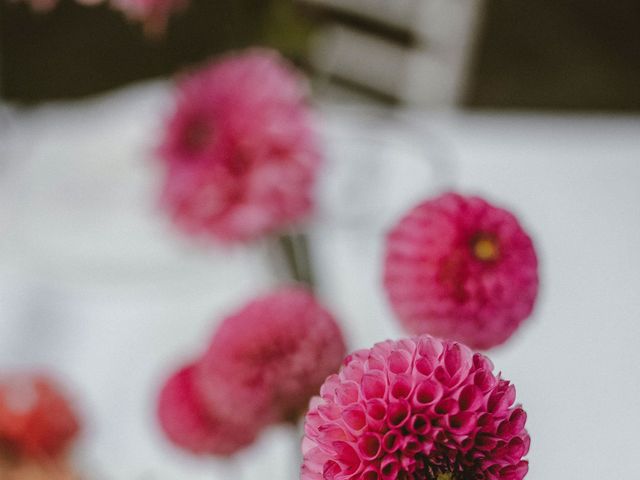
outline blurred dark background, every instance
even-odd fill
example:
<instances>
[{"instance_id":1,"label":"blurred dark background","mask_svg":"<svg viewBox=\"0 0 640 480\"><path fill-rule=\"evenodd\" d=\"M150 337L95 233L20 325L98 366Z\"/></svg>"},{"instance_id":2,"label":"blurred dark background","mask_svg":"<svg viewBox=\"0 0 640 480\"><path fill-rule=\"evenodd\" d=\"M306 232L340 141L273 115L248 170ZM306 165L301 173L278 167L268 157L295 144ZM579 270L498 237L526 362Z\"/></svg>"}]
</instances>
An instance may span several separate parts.
<instances>
[{"instance_id":1,"label":"blurred dark background","mask_svg":"<svg viewBox=\"0 0 640 480\"><path fill-rule=\"evenodd\" d=\"M257 44L275 46L299 64L305 66L308 40L316 15L291 0L194 0L186 11L172 17L166 35L157 39L146 38L139 25L125 21L121 15L105 6L88 8L63 0L57 9L43 15L33 14L25 4L0 1L1 96L11 100L29 103L50 99L77 97L103 91L138 80L170 74L222 51ZM640 111L640 1L636 0L487 0L482 14L462 103L469 107L550 109L612 110Z\"/></svg>"},{"instance_id":2,"label":"blurred dark background","mask_svg":"<svg viewBox=\"0 0 640 480\"><path fill-rule=\"evenodd\" d=\"M26 102L31 102L57 98L72 98L106 90L138 80L169 74L229 49L258 44L266 44L282 48L288 56L299 57L300 38L306 38L305 21L291 20L292 6L288 0L192 0L188 8L172 16L165 34L154 39L145 36L141 25L127 21L122 14L105 5L86 7L69 0L62 0L57 8L44 14L36 14L24 3L10 3L0 0L0 44L2 80L0 84L4 98ZM287 41L281 41L282 32L286 32Z\"/></svg>"},{"instance_id":3,"label":"blurred dark background","mask_svg":"<svg viewBox=\"0 0 640 480\"><path fill-rule=\"evenodd\" d=\"M640 0L491 0L486 2L481 29L477 41L469 87L465 100L468 105L482 107L499 107L576 109L640 110Z\"/></svg>"}]
</instances>

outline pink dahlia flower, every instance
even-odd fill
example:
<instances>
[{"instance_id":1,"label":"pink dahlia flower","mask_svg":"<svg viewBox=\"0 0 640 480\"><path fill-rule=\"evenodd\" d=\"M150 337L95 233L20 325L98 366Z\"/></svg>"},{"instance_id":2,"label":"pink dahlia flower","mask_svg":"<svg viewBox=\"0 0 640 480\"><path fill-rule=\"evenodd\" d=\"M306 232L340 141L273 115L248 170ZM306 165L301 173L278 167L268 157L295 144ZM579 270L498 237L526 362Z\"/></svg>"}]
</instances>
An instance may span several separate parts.
<instances>
[{"instance_id":1,"label":"pink dahlia flower","mask_svg":"<svg viewBox=\"0 0 640 480\"><path fill-rule=\"evenodd\" d=\"M158 417L160 424L168 438L176 445L195 454L208 454L224 456L230 455L253 442L257 433L252 423L247 421L242 424L231 423L228 419L216 414L212 404L205 410L199 397L195 391L193 381L195 366L190 365L183 368L171 376L162 389L159 397L158 408Z\"/></svg>"},{"instance_id":2,"label":"pink dahlia flower","mask_svg":"<svg viewBox=\"0 0 640 480\"><path fill-rule=\"evenodd\" d=\"M209 235L226 242L244 240L279 229L299 220L310 212L312 205L312 188L320 158L311 125L310 110L305 102L306 85L301 78L277 53L265 50L253 50L243 54L229 57L187 77L179 84L177 106L169 122L160 153L166 167L166 177L163 200L176 223L189 233Z\"/></svg>"},{"instance_id":3,"label":"pink dahlia flower","mask_svg":"<svg viewBox=\"0 0 640 480\"><path fill-rule=\"evenodd\" d=\"M259 415L265 423L284 421L294 421L305 411L309 400L318 390L326 376L337 371L345 354L345 346L341 332L332 315L306 290L296 287L288 287L254 300L239 311L225 319L216 333L209 348L200 363L199 386L204 397L215 404L227 403L227 415L254 418Z\"/></svg>"},{"instance_id":4,"label":"pink dahlia flower","mask_svg":"<svg viewBox=\"0 0 640 480\"><path fill-rule=\"evenodd\" d=\"M439 340L426 335L409 339L377 343L373 348L356 352L346 359L340 372L327 378L320 391L320 396L313 399L306 419L303 446L304 461L301 476L302 480L393 480L400 479L411 480L522 480L528 471L528 462L522 458L528 453L530 440L525 428L526 414L520 406L514 406L515 388L507 381L493 374L491 361L458 343Z\"/></svg>"},{"instance_id":5,"label":"pink dahlia flower","mask_svg":"<svg viewBox=\"0 0 640 480\"><path fill-rule=\"evenodd\" d=\"M0 378L0 445L19 458L52 458L63 454L77 435L79 428L79 422L70 403L60 390L51 380L41 375L14 375Z\"/></svg>"},{"instance_id":6,"label":"pink dahlia flower","mask_svg":"<svg viewBox=\"0 0 640 480\"><path fill-rule=\"evenodd\" d=\"M464 197L452 192L420 204L408 212L388 235L385 265L384 282L391 304L400 320L408 330L414 333L427 333L464 342L474 348L486 349L502 343L510 337L521 323L532 312L538 289L537 257L532 241L512 214L477 197Z\"/></svg>"}]
</instances>

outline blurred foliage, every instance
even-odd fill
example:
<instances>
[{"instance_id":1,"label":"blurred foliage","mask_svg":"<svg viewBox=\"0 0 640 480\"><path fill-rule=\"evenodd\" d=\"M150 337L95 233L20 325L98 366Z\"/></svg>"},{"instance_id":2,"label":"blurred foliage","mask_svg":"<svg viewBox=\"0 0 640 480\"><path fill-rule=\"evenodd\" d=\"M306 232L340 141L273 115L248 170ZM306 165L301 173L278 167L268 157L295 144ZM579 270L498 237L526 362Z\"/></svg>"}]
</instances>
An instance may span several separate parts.
<instances>
[{"instance_id":1,"label":"blurred foliage","mask_svg":"<svg viewBox=\"0 0 640 480\"><path fill-rule=\"evenodd\" d=\"M272 0L266 22L267 27L265 37L265 43L279 50L285 55L300 64L305 64L308 53L309 39L313 28L313 24L307 16L303 15L295 1L296 0Z\"/></svg>"}]
</instances>

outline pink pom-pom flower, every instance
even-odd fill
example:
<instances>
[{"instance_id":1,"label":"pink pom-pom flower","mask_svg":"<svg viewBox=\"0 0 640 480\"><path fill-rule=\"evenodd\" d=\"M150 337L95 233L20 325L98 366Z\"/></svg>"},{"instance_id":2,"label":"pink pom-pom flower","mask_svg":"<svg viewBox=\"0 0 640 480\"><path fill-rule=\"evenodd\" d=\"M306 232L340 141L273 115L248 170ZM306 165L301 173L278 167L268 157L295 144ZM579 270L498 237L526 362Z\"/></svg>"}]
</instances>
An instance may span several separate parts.
<instances>
[{"instance_id":1,"label":"pink pom-pom flower","mask_svg":"<svg viewBox=\"0 0 640 480\"><path fill-rule=\"evenodd\" d=\"M78 434L80 424L72 405L56 384L47 376L39 374L14 374L0 377L0 453L8 452L17 459L28 458L36 459L53 458L64 454Z\"/></svg>"},{"instance_id":2,"label":"pink pom-pom flower","mask_svg":"<svg viewBox=\"0 0 640 480\"><path fill-rule=\"evenodd\" d=\"M197 382L204 399L217 405L227 404L226 412L230 417L249 418L261 417L264 424L283 421L295 422L304 412L311 397L316 394L321 384L328 375L337 371L345 354L345 344L339 327L331 314L306 290L300 287L286 287L255 300L225 319L215 334L208 350L200 362Z\"/></svg>"},{"instance_id":3,"label":"pink pom-pom flower","mask_svg":"<svg viewBox=\"0 0 640 480\"><path fill-rule=\"evenodd\" d=\"M538 288L537 257L531 240L512 214L477 197L465 197L452 192L420 204L408 212L390 232L387 239L384 284L392 306L403 325L412 333L427 333L464 342L473 348L485 349L504 343L533 310Z\"/></svg>"},{"instance_id":4,"label":"pink pom-pom flower","mask_svg":"<svg viewBox=\"0 0 640 480\"><path fill-rule=\"evenodd\" d=\"M520 406L514 406L515 388L507 381L493 374L493 366L487 358L456 342L444 341L426 335L409 339L381 342L366 350L357 351L346 359L340 372L327 378L306 417L301 480L411 480L522 480L528 471L528 462L522 458L528 453L530 439L525 429L526 414Z\"/></svg>"},{"instance_id":5,"label":"pink pom-pom flower","mask_svg":"<svg viewBox=\"0 0 640 480\"><path fill-rule=\"evenodd\" d=\"M160 425L168 438L179 447L196 454L208 454L222 456L228 456L253 442L257 433L256 423L246 419L242 424L234 423L228 419L216 414L214 406L210 403L206 410L194 386L194 374L196 366L192 364L184 367L170 377L163 387L160 393L157 412Z\"/></svg>"},{"instance_id":6,"label":"pink pom-pom flower","mask_svg":"<svg viewBox=\"0 0 640 480\"><path fill-rule=\"evenodd\" d=\"M276 52L265 50L253 50L228 57L186 77L179 85L175 112L168 123L164 140L159 151L167 171L162 201L179 227L192 234L203 234L225 242L243 241L284 228L308 215L312 206L312 190L320 157L311 123L310 110L305 101L306 83Z\"/></svg>"}]
</instances>

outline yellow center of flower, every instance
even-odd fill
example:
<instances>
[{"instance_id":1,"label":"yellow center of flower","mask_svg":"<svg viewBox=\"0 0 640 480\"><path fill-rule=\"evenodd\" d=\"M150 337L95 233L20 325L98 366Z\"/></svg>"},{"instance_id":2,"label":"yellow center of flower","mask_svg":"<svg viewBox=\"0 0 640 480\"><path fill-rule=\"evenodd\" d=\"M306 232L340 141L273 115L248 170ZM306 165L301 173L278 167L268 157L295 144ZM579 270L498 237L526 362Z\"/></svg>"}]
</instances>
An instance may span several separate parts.
<instances>
[{"instance_id":1,"label":"yellow center of flower","mask_svg":"<svg viewBox=\"0 0 640 480\"><path fill-rule=\"evenodd\" d=\"M455 480L453 473L440 473L436 478L436 480Z\"/></svg>"},{"instance_id":2,"label":"yellow center of flower","mask_svg":"<svg viewBox=\"0 0 640 480\"><path fill-rule=\"evenodd\" d=\"M473 254L478 260L487 262L494 261L499 257L499 249L497 240L492 236L481 234L472 243L472 248Z\"/></svg>"}]
</instances>

